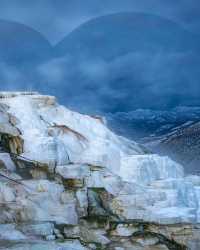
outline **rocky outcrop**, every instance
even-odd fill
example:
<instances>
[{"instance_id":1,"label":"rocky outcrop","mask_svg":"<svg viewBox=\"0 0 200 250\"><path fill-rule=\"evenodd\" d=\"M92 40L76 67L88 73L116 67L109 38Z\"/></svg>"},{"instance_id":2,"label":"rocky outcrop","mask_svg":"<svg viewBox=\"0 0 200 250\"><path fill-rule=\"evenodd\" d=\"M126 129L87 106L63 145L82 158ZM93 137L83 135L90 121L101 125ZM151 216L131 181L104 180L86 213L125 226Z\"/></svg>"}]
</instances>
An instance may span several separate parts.
<instances>
[{"instance_id":1,"label":"rocky outcrop","mask_svg":"<svg viewBox=\"0 0 200 250\"><path fill-rule=\"evenodd\" d=\"M185 176L181 165L174 162L167 157L146 154L144 150L136 143L120 137L111 132L101 120L73 112L57 104L54 97L40 95L36 93L2 93L0 101L1 112L0 119L1 150L0 155L0 249L13 250L38 250L43 249L54 250L88 250L97 249L120 250L141 250L188 249L197 250L200 246L199 238L200 234L199 222L200 182L200 176Z\"/></svg>"}]
</instances>

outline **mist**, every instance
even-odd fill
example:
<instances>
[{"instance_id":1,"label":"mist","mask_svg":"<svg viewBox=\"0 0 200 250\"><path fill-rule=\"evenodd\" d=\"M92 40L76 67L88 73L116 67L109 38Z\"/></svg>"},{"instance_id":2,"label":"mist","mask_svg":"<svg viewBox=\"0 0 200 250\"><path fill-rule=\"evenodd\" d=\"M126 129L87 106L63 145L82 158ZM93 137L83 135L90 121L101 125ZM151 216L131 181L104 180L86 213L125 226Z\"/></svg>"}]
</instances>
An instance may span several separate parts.
<instances>
[{"instance_id":1,"label":"mist","mask_svg":"<svg viewBox=\"0 0 200 250\"><path fill-rule=\"evenodd\" d=\"M200 34L200 14L199 16L200 8L199 1L195 0L187 1L188 0L176 1L177 2L171 0L167 1L155 0L124 0L123 2L119 0L84 0L84 4L82 0L60 0L58 3L53 0L37 0L33 1L19 0L13 0L12 2L5 0L0 0L0 17L3 19L14 21L25 24L39 31L54 45L70 32L85 22L93 18L113 13L124 12L128 11L133 12L140 12L158 15L176 22L192 32Z\"/></svg>"},{"instance_id":2,"label":"mist","mask_svg":"<svg viewBox=\"0 0 200 250\"><path fill-rule=\"evenodd\" d=\"M144 1L104 1L85 1L83 5L82 1L61 1L57 4L53 1L38 1L30 2L13 0L12 4L7 1L1 1L0 15L2 19L13 21L11 34L0 47L0 70L1 90L34 90L48 94L56 95L60 102L80 112L103 114L121 112L128 112L140 108L147 109L167 110L179 106L196 106L200 105L199 95L200 91L199 81L200 77L199 68L200 63L199 52L200 36L199 31L200 19L198 1L181 1L175 3L171 1L164 3L158 0ZM168 25L172 28L165 37L165 32L156 34L149 32L147 27L143 24L147 14L156 21L157 28L163 31L160 22L168 29ZM129 19L124 16L134 16L139 13L138 26L130 35ZM114 20L109 29L103 34L101 30L106 30L108 25L104 19L112 17L111 13L116 13L121 21L119 29L115 21L115 15L113 15ZM98 25L99 33L95 34L96 26L93 31L85 29L86 25L93 25L100 16ZM6 27L4 23L1 27L1 39L5 37ZM12 34L24 43L18 42L13 46ZM95 44L95 35L98 35L99 45ZM26 47L28 51L33 50L30 54L23 53ZM140 33L148 35L139 38ZM81 49L76 49L79 45L79 40L81 44ZM121 32L127 28L127 34ZM11 59L7 60L7 55L11 55ZM8 46L12 47L11 53Z\"/></svg>"}]
</instances>

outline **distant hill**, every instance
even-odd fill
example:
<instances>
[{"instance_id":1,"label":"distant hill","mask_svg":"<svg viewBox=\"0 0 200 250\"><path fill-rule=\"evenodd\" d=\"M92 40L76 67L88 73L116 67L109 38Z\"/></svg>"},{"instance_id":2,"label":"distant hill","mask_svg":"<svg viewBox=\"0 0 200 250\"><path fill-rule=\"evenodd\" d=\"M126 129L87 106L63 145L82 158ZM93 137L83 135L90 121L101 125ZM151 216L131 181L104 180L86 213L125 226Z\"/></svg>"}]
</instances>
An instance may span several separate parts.
<instances>
[{"instance_id":1,"label":"distant hill","mask_svg":"<svg viewBox=\"0 0 200 250\"><path fill-rule=\"evenodd\" d=\"M149 139L158 137L170 133L178 127L179 128L184 124L195 122L198 122L200 119L200 107L192 107L181 106L168 110L159 110L143 109L139 109L128 112L118 112L114 114L108 114L107 119L110 125L119 133L127 137L138 140L142 142L145 141L145 136L149 141Z\"/></svg>"},{"instance_id":2,"label":"distant hill","mask_svg":"<svg viewBox=\"0 0 200 250\"><path fill-rule=\"evenodd\" d=\"M145 144L150 148L158 153L163 154L170 156L170 157L183 165L187 173L191 173L200 175L200 121L198 122L189 122L179 127L175 128L168 133L161 136L157 138L152 138Z\"/></svg>"},{"instance_id":3,"label":"distant hill","mask_svg":"<svg viewBox=\"0 0 200 250\"><path fill-rule=\"evenodd\" d=\"M200 107L179 107L166 111L152 110L148 109L148 110L139 109L128 113L115 113L117 114L107 116L108 123L111 128L119 134L134 139L142 144L151 151L163 155L167 155L184 166L186 172L200 175Z\"/></svg>"}]
</instances>

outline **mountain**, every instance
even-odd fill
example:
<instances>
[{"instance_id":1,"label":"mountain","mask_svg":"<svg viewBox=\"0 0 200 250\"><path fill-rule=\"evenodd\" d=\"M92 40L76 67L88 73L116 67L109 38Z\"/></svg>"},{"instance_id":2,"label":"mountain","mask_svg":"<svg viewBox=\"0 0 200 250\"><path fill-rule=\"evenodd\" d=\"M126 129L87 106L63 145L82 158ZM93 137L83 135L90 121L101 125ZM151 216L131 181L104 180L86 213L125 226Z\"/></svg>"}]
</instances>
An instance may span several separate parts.
<instances>
[{"instance_id":1,"label":"mountain","mask_svg":"<svg viewBox=\"0 0 200 250\"><path fill-rule=\"evenodd\" d=\"M36 92L0 92L0 141L1 145L0 160L0 249L6 250L33 249L66 250L119 249L155 249L159 250L168 249L188 249L195 250L199 248L200 196L200 176L185 176L182 166L167 157L154 154L149 154L138 144L115 134L105 125L102 119L78 113L58 104L55 97L42 95Z\"/></svg>"},{"instance_id":2,"label":"mountain","mask_svg":"<svg viewBox=\"0 0 200 250\"><path fill-rule=\"evenodd\" d=\"M109 125L110 126L121 135L143 142L143 138L147 137L158 137L171 132L175 128L189 122L198 122L200 119L200 107L193 107L180 106L167 110L138 109L128 112L122 112L110 113L106 115L107 120Z\"/></svg>"},{"instance_id":3,"label":"mountain","mask_svg":"<svg viewBox=\"0 0 200 250\"><path fill-rule=\"evenodd\" d=\"M198 174L199 176L200 170L200 127L200 122L187 122L181 126L175 127L169 132L158 137L154 136L145 139L145 145L153 151L158 153L167 155L178 162L184 166L185 170L189 173Z\"/></svg>"},{"instance_id":4,"label":"mountain","mask_svg":"<svg viewBox=\"0 0 200 250\"><path fill-rule=\"evenodd\" d=\"M147 147L151 151L163 155L167 155L184 166L185 171L188 173L199 174L200 154L200 146L199 144L200 140L199 135L200 137L200 107L183 107L179 106L170 110L160 110L140 109L125 113L121 112L113 114L108 114L107 119L108 125L116 132L123 136L134 139Z\"/></svg>"}]
</instances>

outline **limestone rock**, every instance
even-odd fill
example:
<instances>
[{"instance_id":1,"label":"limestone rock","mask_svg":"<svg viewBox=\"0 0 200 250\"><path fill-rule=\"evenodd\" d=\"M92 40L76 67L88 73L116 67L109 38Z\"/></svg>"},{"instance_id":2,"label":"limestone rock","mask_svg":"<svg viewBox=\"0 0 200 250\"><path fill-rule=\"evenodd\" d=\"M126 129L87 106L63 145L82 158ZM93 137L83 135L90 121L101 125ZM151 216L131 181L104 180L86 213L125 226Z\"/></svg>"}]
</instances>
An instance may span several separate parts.
<instances>
[{"instance_id":1,"label":"limestone rock","mask_svg":"<svg viewBox=\"0 0 200 250\"><path fill-rule=\"evenodd\" d=\"M58 104L54 97L41 95L37 93L0 93L0 144L1 148L0 157L0 207L0 249L7 250L38 250L42 249L55 250L89 250L93 249L122 250L154 250L179 249L186 250L187 246L194 250L199 248L200 223L200 176L184 176L183 167L167 157L147 153L144 148L136 143L116 135L106 127L106 124L99 119L74 112Z\"/></svg>"},{"instance_id":2,"label":"limestone rock","mask_svg":"<svg viewBox=\"0 0 200 250\"><path fill-rule=\"evenodd\" d=\"M54 225L52 223L46 222L48 223L30 224L25 224L20 227L22 232L26 235L31 236L39 236L44 237L49 236L54 234Z\"/></svg>"},{"instance_id":3,"label":"limestone rock","mask_svg":"<svg viewBox=\"0 0 200 250\"><path fill-rule=\"evenodd\" d=\"M5 250L41 250L61 250L89 250L89 249L81 245L80 242L76 241L66 242L62 243L50 242L31 242L31 241L28 243L19 244L9 247L4 247L4 245L2 249L0 246L0 249Z\"/></svg>"},{"instance_id":4,"label":"limestone rock","mask_svg":"<svg viewBox=\"0 0 200 250\"><path fill-rule=\"evenodd\" d=\"M128 237L133 235L133 233L137 232L139 230L138 227L137 227L130 225L118 224L115 230L114 230L110 233L114 236L124 237Z\"/></svg>"},{"instance_id":5,"label":"limestone rock","mask_svg":"<svg viewBox=\"0 0 200 250\"><path fill-rule=\"evenodd\" d=\"M18 231L15 225L13 224L4 224L0 225L0 241L4 240L5 241L19 241L26 240L27 238L22 232Z\"/></svg>"},{"instance_id":6,"label":"limestone rock","mask_svg":"<svg viewBox=\"0 0 200 250\"><path fill-rule=\"evenodd\" d=\"M1 167L11 172L14 172L16 169L16 167L14 163L11 159L10 155L7 153L0 153L0 169Z\"/></svg>"},{"instance_id":7,"label":"limestone rock","mask_svg":"<svg viewBox=\"0 0 200 250\"><path fill-rule=\"evenodd\" d=\"M56 169L56 173L57 173L63 177L65 179L82 179L90 175L89 168L90 167L86 165L70 164L69 165L61 166L57 166Z\"/></svg>"}]
</instances>

